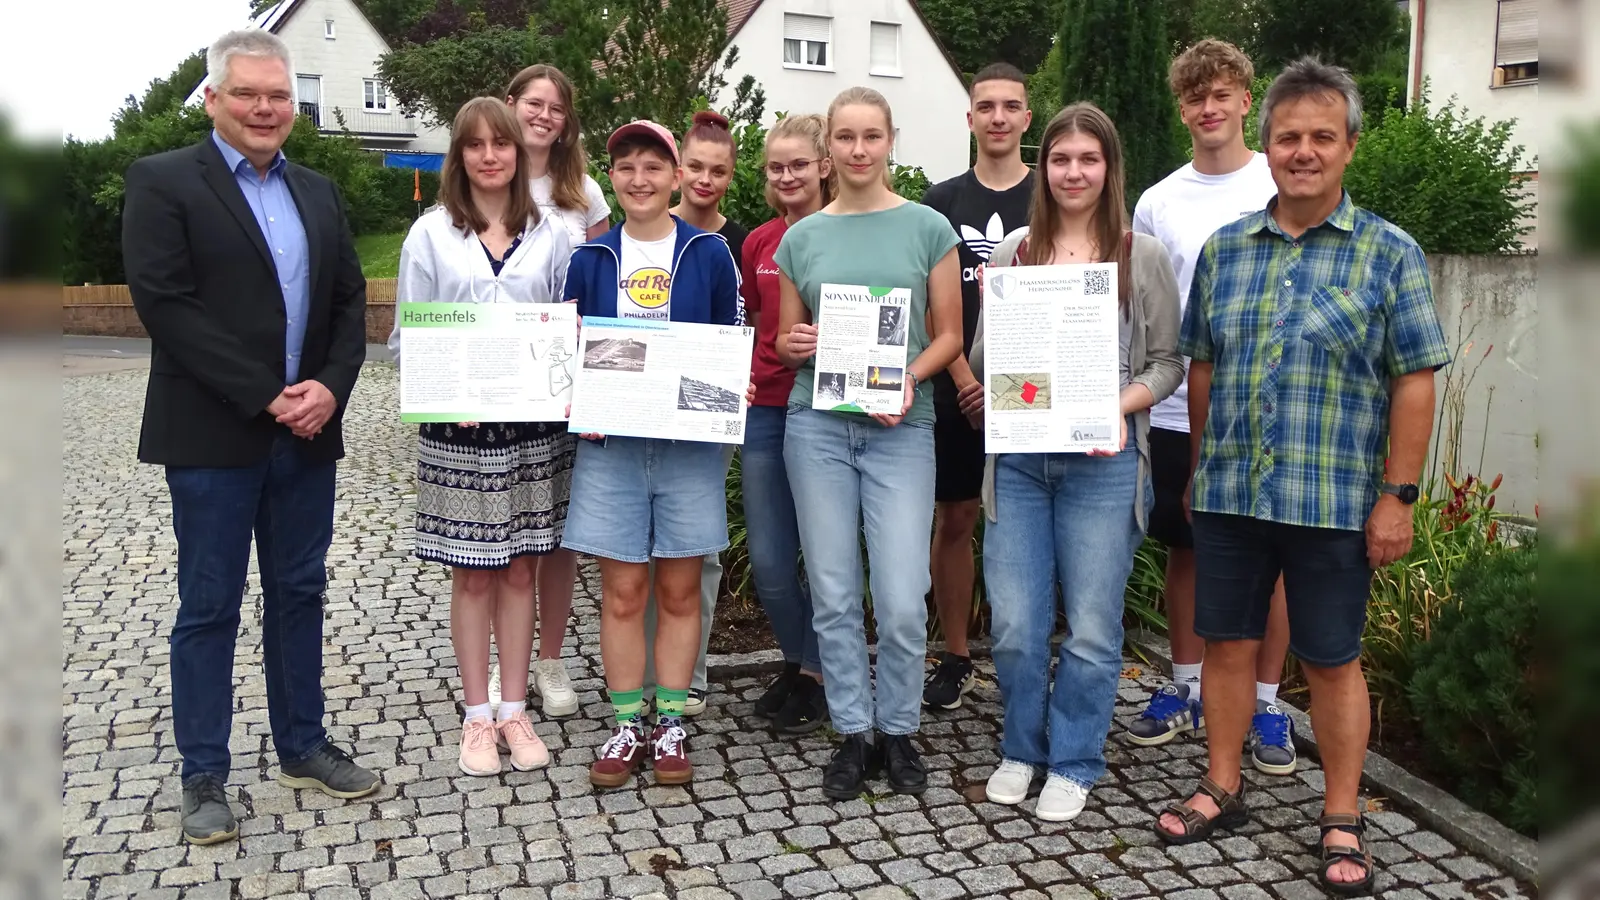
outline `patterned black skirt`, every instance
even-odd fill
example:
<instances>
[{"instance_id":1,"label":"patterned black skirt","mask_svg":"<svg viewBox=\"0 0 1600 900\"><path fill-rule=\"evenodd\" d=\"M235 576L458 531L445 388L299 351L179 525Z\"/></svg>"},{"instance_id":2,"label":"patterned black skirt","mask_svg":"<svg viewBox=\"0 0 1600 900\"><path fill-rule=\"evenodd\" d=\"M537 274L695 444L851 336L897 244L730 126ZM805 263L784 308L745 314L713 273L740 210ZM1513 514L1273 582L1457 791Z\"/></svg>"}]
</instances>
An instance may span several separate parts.
<instances>
[{"instance_id":1,"label":"patterned black skirt","mask_svg":"<svg viewBox=\"0 0 1600 900\"><path fill-rule=\"evenodd\" d=\"M502 568L517 556L547 554L559 548L567 516L576 439L562 423L487 423L473 427L432 423L420 425L416 530L416 555L423 559L466 568Z\"/></svg>"}]
</instances>

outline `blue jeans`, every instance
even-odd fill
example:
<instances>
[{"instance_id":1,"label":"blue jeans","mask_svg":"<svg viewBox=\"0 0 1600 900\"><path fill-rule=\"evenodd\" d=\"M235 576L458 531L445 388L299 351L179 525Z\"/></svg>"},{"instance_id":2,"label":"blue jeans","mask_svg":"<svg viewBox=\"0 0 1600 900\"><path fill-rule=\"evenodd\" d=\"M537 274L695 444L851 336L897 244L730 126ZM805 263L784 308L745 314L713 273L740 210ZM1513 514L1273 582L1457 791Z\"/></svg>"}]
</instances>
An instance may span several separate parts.
<instances>
[{"instance_id":1,"label":"blue jeans","mask_svg":"<svg viewBox=\"0 0 1600 900\"><path fill-rule=\"evenodd\" d=\"M1138 454L1133 449L1108 458L1074 454L1007 454L997 458L995 480L996 521L987 523L984 535L984 576L992 613L993 653L1004 709L1001 757L1044 768L1089 789L1105 771L1104 744L1110 727L1121 665L1125 587L1142 534L1134 515ZM1051 688L1050 641L1054 629L1058 580L1070 634L1062 642Z\"/></svg>"},{"instance_id":2,"label":"blue jeans","mask_svg":"<svg viewBox=\"0 0 1600 900\"><path fill-rule=\"evenodd\" d=\"M253 535L262 585L262 643L270 727L280 763L303 761L326 743L321 675L326 555L331 542L336 463L305 463L294 438L286 433L275 443L268 459L254 466L233 468L167 467L177 545L179 608L169 641L175 742L183 759L182 779L205 773L226 779L231 767L229 744L233 706L233 664Z\"/></svg>"},{"instance_id":3,"label":"blue jeans","mask_svg":"<svg viewBox=\"0 0 1600 900\"><path fill-rule=\"evenodd\" d=\"M786 662L799 664L808 671L821 672L817 635L813 625L813 608L810 594L801 583L799 563L801 544L795 504L784 459L784 444L787 415L784 407L750 406L747 414L745 442L741 450L741 485L747 536L747 547L754 586Z\"/></svg>"},{"instance_id":4,"label":"blue jeans","mask_svg":"<svg viewBox=\"0 0 1600 900\"><path fill-rule=\"evenodd\" d=\"M839 734L865 733L874 727L887 734L911 734L919 729L926 644L926 595L930 587L929 554L934 500L934 449L931 423L884 427L862 417L851 418L801 407L788 409L784 453L814 605L813 615L831 720ZM860 525L865 532L877 637L877 688L876 717L864 626Z\"/></svg>"}]
</instances>

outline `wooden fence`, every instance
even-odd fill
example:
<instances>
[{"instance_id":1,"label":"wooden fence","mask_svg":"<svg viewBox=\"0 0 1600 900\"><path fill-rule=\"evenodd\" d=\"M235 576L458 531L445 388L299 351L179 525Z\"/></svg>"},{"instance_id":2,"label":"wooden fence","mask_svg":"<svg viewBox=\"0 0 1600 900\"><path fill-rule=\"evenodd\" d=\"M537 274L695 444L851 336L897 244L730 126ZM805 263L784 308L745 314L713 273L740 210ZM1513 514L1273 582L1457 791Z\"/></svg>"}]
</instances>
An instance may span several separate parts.
<instances>
[{"instance_id":1,"label":"wooden fence","mask_svg":"<svg viewBox=\"0 0 1600 900\"><path fill-rule=\"evenodd\" d=\"M84 285L64 287L62 291L62 330L63 334L143 338L147 335L132 305L131 295L126 285ZM369 279L367 283L367 306L366 329L368 343L386 343L393 326L395 287L395 279Z\"/></svg>"}]
</instances>

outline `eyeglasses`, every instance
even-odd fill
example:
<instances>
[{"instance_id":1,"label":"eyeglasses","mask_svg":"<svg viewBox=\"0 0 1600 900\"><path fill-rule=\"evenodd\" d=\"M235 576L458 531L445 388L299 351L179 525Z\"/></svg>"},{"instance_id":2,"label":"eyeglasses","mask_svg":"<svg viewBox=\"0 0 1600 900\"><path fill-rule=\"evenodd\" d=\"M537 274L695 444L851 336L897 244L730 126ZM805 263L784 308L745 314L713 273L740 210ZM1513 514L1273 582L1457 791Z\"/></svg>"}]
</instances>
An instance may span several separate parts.
<instances>
[{"instance_id":1,"label":"eyeglasses","mask_svg":"<svg viewBox=\"0 0 1600 900\"><path fill-rule=\"evenodd\" d=\"M529 100L525 99L517 101L520 106L533 116L546 115L553 120L564 120L567 115L566 109L558 105L551 105L539 100Z\"/></svg>"},{"instance_id":2,"label":"eyeglasses","mask_svg":"<svg viewBox=\"0 0 1600 900\"><path fill-rule=\"evenodd\" d=\"M284 92L262 93L248 89L229 89L225 93L230 97L248 107L254 108L261 100L265 99L270 107L277 109L286 109L292 104L293 98L291 94Z\"/></svg>"},{"instance_id":3,"label":"eyeglasses","mask_svg":"<svg viewBox=\"0 0 1600 900\"><path fill-rule=\"evenodd\" d=\"M786 165L781 163L767 163L766 170L769 178L775 180L783 178L786 172L792 174L796 177L803 177L810 167L813 161L808 159L797 159Z\"/></svg>"}]
</instances>

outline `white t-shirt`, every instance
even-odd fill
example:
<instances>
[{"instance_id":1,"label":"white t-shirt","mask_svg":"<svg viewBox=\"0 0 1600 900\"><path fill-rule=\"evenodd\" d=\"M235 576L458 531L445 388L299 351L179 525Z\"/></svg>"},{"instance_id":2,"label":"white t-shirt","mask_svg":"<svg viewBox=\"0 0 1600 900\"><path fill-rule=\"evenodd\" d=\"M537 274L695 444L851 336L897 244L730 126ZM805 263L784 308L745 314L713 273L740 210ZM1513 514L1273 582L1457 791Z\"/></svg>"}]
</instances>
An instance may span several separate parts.
<instances>
[{"instance_id":1,"label":"white t-shirt","mask_svg":"<svg viewBox=\"0 0 1600 900\"><path fill-rule=\"evenodd\" d=\"M591 176L584 175L584 190L588 203L588 210L568 210L557 207L552 198L552 180L547 174L531 180L531 190L534 201L542 216L555 217L566 225L572 247L576 247L587 240L588 228L609 220L610 210L600 186Z\"/></svg>"},{"instance_id":2,"label":"white t-shirt","mask_svg":"<svg viewBox=\"0 0 1600 900\"><path fill-rule=\"evenodd\" d=\"M1245 215L1261 211L1277 191L1264 154L1257 152L1245 166L1227 175L1208 175L1197 172L1190 162L1141 194L1134 213L1132 230L1153 236L1162 242L1170 255L1178 279L1180 315L1186 307L1198 256L1208 238L1217 230ZM1151 409L1151 426L1186 433L1189 429L1186 382L1169 397Z\"/></svg>"},{"instance_id":3,"label":"white t-shirt","mask_svg":"<svg viewBox=\"0 0 1600 900\"><path fill-rule=\"evenodd\" d=\"M670 319L670 294L671 274L676 238L676 231L657 241L637 241L624 230L621 236L621 265L617 307L617 317L665 320Z\"/></svg>"}]
</instances>

